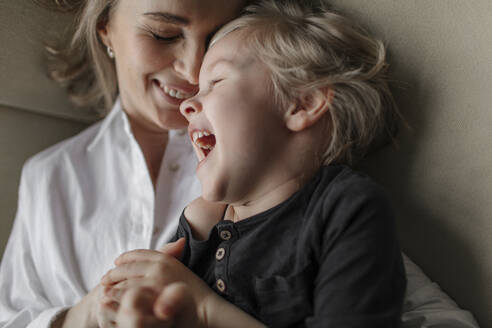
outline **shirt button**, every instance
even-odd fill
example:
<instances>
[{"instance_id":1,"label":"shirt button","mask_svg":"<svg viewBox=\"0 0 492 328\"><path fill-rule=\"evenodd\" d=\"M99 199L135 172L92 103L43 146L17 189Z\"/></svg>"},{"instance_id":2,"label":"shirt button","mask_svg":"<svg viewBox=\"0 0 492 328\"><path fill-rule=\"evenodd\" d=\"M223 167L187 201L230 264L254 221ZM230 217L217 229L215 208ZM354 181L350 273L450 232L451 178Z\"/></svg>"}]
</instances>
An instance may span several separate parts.
<instances>
[{"instance_id":1,"label":"shirt button","mask_svg":"<svg viewBox=\"0 0 492 328\"><path fill-rule=\"evenodd\" d=\"M170 165L169 166L169 170L172 172L177 172L175 171L179 170L180 166L179 164L172 164Z\"/></svg>"},{"instance_id":2,"label":"shirt button","mask_svg":"<svg viewBox=\"0 0 492 328\"><path fill-rule=\"evenodd\" d=\"M227 230L223 230L219 232L221 233L219 234L221 239L225 241L230 240L232 236L231 232Z\"/></svg>"},{"instance_id":3,"label":"shirt button","mask_svg":"<svg viewBox=\"0 0 492 328\"><path fill-rule=\"evenodd\" d=\"M224 258L225 254L226 253L224 248L219 248L218 250L217 248L216 255L216 260L220 261L221 260Z\"/></svg>"},{"instance_id":4,"label":"shirt button","mask_svg":"<svg viewBox=\"0 0 492 328\"><path fill-rule=\"evenodd\" d=\"M216 286L218 290L222 293L224 293L224 292L226 288L225 282L221 279L218 279L216 282Z\"/></svg>"}]
</instances>

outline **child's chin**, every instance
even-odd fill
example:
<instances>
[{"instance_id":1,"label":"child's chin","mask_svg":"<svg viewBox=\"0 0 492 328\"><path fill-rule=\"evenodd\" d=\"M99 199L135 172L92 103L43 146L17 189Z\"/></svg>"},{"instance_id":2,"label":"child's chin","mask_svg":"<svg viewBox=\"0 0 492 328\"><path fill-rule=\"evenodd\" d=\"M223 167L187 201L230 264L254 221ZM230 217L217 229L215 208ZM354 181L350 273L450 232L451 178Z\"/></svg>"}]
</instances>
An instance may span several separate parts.
<instances>
[{"instance_id":1,"label":"child's chin","mask_svg":"<svg viewBox=\"0 0 492 328\"><path fill-rule=\"evenodd\" d=\"M207 201L212 202L216 202L223 203L224 201L224 195L216 188L207 188L205 184L204 186L202 183L202 193L201 197Z\"/></svg>"}]
</instances>

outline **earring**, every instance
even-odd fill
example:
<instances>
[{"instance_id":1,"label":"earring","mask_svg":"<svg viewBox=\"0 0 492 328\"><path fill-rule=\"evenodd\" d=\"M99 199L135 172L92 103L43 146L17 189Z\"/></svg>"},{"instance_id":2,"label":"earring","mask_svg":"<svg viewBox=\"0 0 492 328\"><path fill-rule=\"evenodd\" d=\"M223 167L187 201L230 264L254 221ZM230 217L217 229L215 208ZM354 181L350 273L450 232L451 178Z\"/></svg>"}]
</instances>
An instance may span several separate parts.
<instances>
[{"instance_id":1,"label":"earring","mask_svg":"<svg viewBox=\"0 0 492 328\"><path fill-rule=\"evenodd\" d=\"M107 46L107 54L109 58L113 59L115 57L114 54L114 53L111 47Z\"/></svg>"}]
</instances>

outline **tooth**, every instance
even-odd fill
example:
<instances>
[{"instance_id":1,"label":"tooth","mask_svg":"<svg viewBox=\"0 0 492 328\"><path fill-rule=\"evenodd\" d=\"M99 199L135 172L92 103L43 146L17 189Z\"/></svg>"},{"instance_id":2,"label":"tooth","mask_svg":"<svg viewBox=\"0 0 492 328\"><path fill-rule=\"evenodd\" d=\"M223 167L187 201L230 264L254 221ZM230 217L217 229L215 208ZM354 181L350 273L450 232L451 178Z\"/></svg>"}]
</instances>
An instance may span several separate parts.
<instances>
[{"instance_id":1,"label":"tooth","mask_svg":"<svg viewBox=\"0 0 492 328\"><path fill-rule=\"evenodd\" d=\"M165 93L169 93L169 89L166 85L164 88Z\"/></svg>"},{"instance_id":2,"label":"tooth","mask_svg":"<svg viewBox=\"0 0 492 328\"><path fill-rule=\"evenodd\" d=\"M198 137L201 138L205 135L201 132L198 132Z\"/></svg>"},{"instance_id":3,"label":"tooth","mask_svg":"<svg viewBox=\"0 0 492 328\"><path fill-rule=\"evenodd\" d=\"M176 95L176 90L172 89L170 89L169 94L173 97L177 96Z\"/></svg>"},{"instance_id":4,"label":"tooth","mask_svg":"<svg viewBox=\"0 0 492 328\"><path fill-rule=\"evenodd\" d=\"M179 91L177 91L176 94L176 98L181 99L185 98L184 97L184 95Z\"/></svg>"},{"instance_id":5,"label":"tooth","mask_svg":"<svg viewBox=\"0 0 492 328\"><path fill-rule=\"evenodd\" d=\"M203 132L204 136L208 136L211 134L209 132L205 131Z\"/></svg>"},{"instance_id":6,"label":"tooth","mask_svg":"<svg viewBox=\"0 0 492 328\"><path fill-rule=\"evenodd\" d=\"M198 138L198 136L196 132L194 132L192 138L193 136L193 141L195 144Z\"/></svg>"}]
</instances>

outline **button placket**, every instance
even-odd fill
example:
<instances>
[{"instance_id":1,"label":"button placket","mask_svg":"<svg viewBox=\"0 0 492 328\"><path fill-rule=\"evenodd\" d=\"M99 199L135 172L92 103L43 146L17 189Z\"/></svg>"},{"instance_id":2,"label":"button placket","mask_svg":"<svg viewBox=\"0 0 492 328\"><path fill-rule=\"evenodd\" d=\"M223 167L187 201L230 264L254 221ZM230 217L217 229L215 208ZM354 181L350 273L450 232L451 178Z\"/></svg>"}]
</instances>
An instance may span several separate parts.
<instances>
[{"instance_id":1,"label":"button placket","mask_svg":"<svg viewBox=\"0 0 492 328\"><path fill-rule=\"evenodd\" d=\"M215 255L216 262L215 265L215 275L216 281L214 286L217 291L222 294L227 294L230 289L230 284L228 281L228 271L229 259L231 255L230 248L237 238L238 233L235 228L233 222L229 223L221 223L217 226L218 230L218 236L221 242L218 245Z\"/></svg>"}]
</instances>

